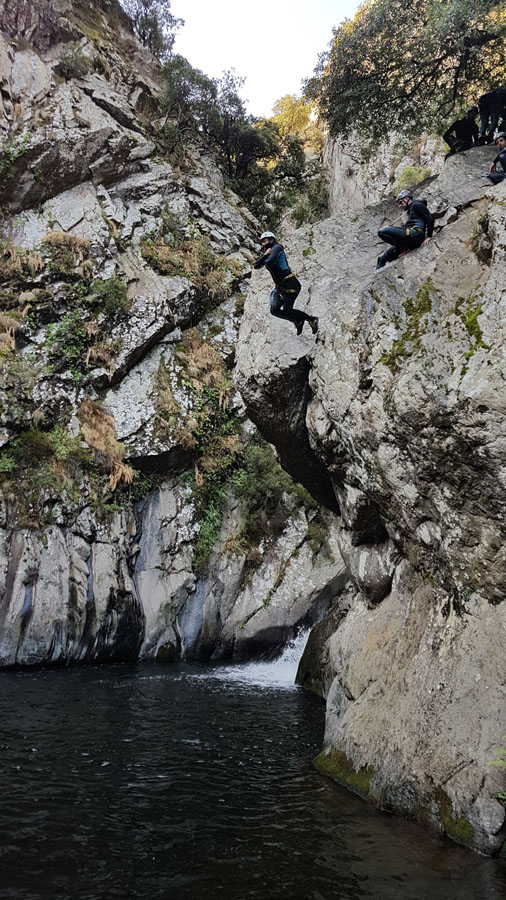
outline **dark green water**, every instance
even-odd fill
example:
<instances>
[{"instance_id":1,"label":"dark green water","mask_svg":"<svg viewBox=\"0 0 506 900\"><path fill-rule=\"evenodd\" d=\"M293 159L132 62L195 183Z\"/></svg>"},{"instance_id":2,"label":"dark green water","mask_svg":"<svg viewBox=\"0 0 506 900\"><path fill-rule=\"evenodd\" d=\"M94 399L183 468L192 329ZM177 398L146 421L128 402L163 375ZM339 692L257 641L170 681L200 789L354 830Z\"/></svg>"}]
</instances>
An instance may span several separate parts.
<instances>
[{"instance_id":1,"label":"dark green water","mask_svg":"<svg viewBox=\"0 0 506 900\"><path fill-rule=\"evenodd\" d=\"M396 898L404 900L483 900L506 897L506 864L472 854L418 825L380 813L314 771L311 761L320 748L323 732L324 704L291 685L269 665L228 670L182 666L170 669L143 665L0 674L0 713L1 725L0 897L27 900L43 898L171 898L187 900L349 900Z\"/></svg>"}]
</instances>

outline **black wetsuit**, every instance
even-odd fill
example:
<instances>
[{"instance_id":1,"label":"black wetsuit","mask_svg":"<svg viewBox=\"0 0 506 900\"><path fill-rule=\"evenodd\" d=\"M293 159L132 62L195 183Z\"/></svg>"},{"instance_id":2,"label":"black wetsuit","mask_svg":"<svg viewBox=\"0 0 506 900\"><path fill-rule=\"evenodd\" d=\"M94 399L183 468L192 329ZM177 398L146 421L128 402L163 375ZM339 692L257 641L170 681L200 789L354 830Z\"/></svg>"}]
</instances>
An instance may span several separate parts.
<instances>
[{"instance_id":1,"label":"black wetsuit","mask_svg":"<svg viewBox=\"0 0 506 900\"><path fill-rule=\"evenodd\" d=\"M297 278L292 272L288 264L283 246L278 243L274 243L268 254L264 254L254 262L254 268L259 269L265 266L270 273L276 286L270 295L270 312L274 316L289 320L297 324L315 320L315 317L304 312L293 308L296 299L301 289L301 285Z\"/></svg>"},{"instance_id":2,"label":"black wetsuit","mask_svg":"<svg viewBox=\"0 0 506 900\"><path fill-rule=\"evenodd\" d=\"M449 155L467 150L478 143L479 128L474 119L466 116L454 122L443 135L443 139L450 147Z\"/></svg>"},{"instance_id":3,"label":"black wetsuit","mask_svg":"<svg viewBox=\"0 0 506 900\"><path fill-rule=\"evenodd\" d=\"M376 269L382 268L386 263L395 259L403 252L415 249L421 245L427 237L432 237L433 231L433 218L424 201L420 200L413 200L408 208L408 218L405 226L401 227L388 226L379 230L378 235L382 240L392 245L378 257Z\"/></svg>"},{"instance_id":4,"label":"black wetsuit","mask_svg":"<svg viewBox=\"0 0 506 900\"><path fill-rule=\"evenodd\" d=\"M481 96L478 101L478 105L480 114L480 125L479 136L482 141L487 140L491 142L499 120L502 115L506 115L506 88L498 88L498 89L490 91ZM487 128L489 134L486 136Z\"/></svg>"},{"instance_id":5,"label":"black wetsuit","mask_svg":"<svg viewBox=\"0 0 506 900\"><path fill-rule=\"evenodd\" d=\"M489 179L495 184L498 184L506 179L506 147L500 151L496 157L493 162L497 165L499 165L503 171L501 172L493 172L488 175Z\"/></svg>"}]
</instances>

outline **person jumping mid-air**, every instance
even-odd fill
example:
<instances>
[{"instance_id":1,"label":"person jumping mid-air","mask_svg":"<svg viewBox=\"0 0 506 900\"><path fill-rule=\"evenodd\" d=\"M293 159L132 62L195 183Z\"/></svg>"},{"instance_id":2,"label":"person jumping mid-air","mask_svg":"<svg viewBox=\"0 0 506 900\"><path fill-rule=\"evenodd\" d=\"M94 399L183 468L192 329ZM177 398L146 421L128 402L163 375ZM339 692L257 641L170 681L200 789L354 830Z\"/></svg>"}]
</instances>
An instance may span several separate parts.
<instances>
[{"instance_id":1,"label":"person jumping mid-air","mask_svg":"<svg viewBox=\"0 0 506 900\"><path fill-rule=\"evenodd\" d=\"M402 190L396 198L397 203L403 211L408 213L408 218L405 225L401 227L395 227L391 226L382 228L378 231L378 236L384 241L393 245L378 256L376 269L380 269L388 262L395 260L404 252L408 252L428 243L432 237L433 229L433 218L427 207L426 202L422 200L414 200L411 190Z\"/></svg>"},{"instance_id":2,"label":"person jumping mid-air","mask_svg":"<svg viewBox=\"0 0 506 900\"><path fill-rule=\"evenodd\" d=\"M270 273L276 286L271 292L269 300L271 315L288 320L294 323L298 336L302 333L304 323L308 321L314 335L318 330L318 317L293 308L296 299L301 289L301 285L297 278L292 272L288 264L283 246L276 242L275 234L266 230L259 238L263 253L254 263L254 268L259 269L265 266Z\"/></svg>"}]
</instances>

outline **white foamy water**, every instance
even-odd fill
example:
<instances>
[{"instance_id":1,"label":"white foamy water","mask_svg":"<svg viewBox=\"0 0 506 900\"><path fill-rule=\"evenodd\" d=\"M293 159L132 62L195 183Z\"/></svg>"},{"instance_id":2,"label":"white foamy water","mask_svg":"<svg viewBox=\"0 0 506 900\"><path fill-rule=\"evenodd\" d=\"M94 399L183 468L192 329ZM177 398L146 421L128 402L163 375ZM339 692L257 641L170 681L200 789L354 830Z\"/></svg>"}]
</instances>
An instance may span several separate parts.
<instances>
[{"instance_id":1,"label":"white foamy water","mask_svg":"<svg viewBox=\"0 0 506 900\"><path fill-rule=\"evenodd\" d=\"M242 683L263 688L273 688L296 689L295 679L299 663L309 636L309 629L304 629L291 641L286 645L282 653L277 659L268 661L261 661L218 667L201 675L195 675L191 677L214 679L226 682Z\"/></svg>"}]
</instances>

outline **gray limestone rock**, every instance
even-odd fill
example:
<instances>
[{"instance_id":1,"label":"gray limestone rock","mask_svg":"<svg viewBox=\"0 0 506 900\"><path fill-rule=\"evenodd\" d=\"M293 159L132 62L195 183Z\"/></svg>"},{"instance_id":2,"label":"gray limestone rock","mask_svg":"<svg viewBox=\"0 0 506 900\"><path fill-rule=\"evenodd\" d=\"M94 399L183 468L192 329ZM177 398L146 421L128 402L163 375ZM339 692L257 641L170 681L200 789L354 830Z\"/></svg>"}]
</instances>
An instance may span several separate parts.
<instances>
[{"instance_id":1,"label":"gray limestone rock","mask_svg":"<svg viewBox=\"0 0 506 900\"><path fill-rule=\"evenodd\" d=\"M328 140L325 149L325 162L329 177L329 206L331 214L341 215L344 209L348 215L361 214L365 206L370 206L394 194L401 178L403 187L413 186L409 183L409 176L418 180L438 174L442 171L447 148L443 141L425 134L414 143L399 132L390 135L380 144L370 148L369 143L353 133L349 140Z\"/></svg>"},{"instance_id":2,"label":"gray limestone rock","mask_svg":"<svg viewBox=\"0 0 506 900\"><path fill-rule=\"evenodd\" d=\"M316 497L321 485L306 449L329 476L341 511L339 546L356 589L332 637L325 628L313 643L309 683L328 693L325 754L319 758L323 770L336 771L336 759L346 759L342 781L350 770L369 772L366 793L377 803L427 818L459 841L490 853L498 849L504 811L493 796L501 781L489 765L506 713L502 652L498 650L505 623L504 393L505 381L505 184L492 188L483 176L493 152L485 146L448 159L439 176L422 190L431 209L443 213L432 242L375 273L375 229L399 216L392 204L378 204L350 221L342 208L339 217L293 233L287 251L304 287L298 305L320 315L319 338L296 337L288 323L271 319L266 308L268 278L255 275L239 338L236 376L249 413L293 469L306 466L306 485ZM295 370L300 372L296 393L292 387ZM317 655L324 673L319 685Z\"/></svg>"}]
</instances>

